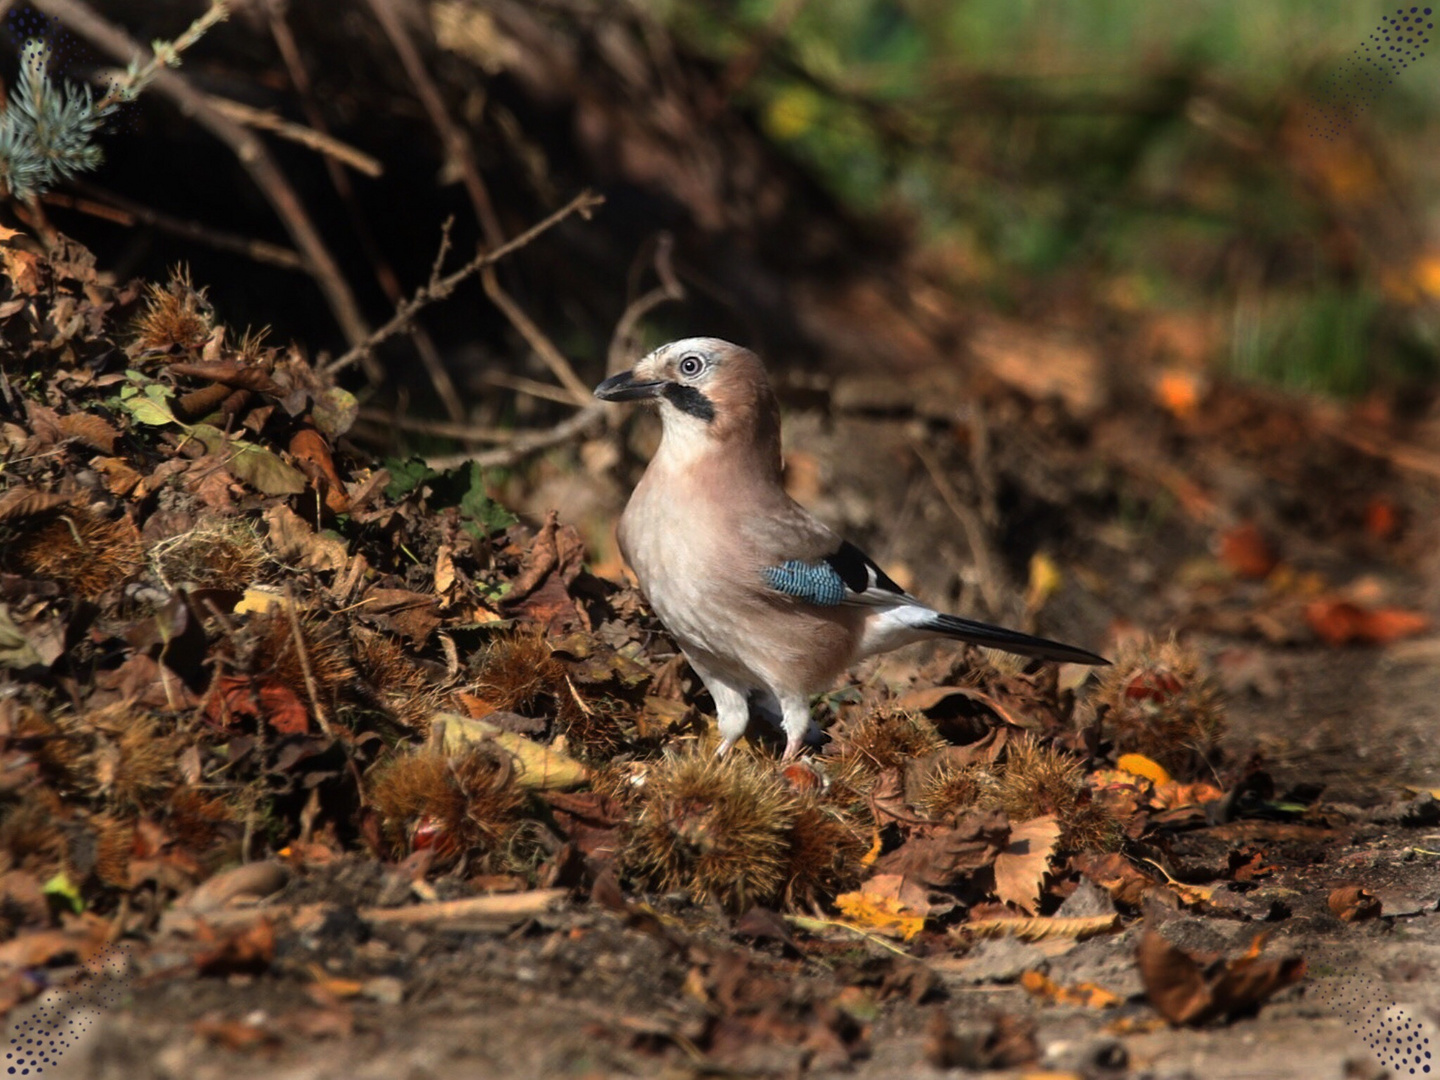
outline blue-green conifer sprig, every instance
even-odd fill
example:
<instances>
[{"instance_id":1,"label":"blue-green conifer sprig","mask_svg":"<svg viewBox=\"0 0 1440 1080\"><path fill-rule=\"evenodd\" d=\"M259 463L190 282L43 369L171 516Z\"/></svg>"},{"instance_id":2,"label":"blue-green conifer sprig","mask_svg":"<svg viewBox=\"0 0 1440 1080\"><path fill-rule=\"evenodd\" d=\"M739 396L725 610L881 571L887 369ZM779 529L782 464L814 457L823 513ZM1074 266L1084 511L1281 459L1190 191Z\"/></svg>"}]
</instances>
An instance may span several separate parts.
<instances>
[{"instance_id":1,"label":"blue-green conifer sprig","mask_svg":"<svg viewBox=\"0 0 1440 1080\"><path fill-rule=\"evenodd\" d=\"M0 181L11 195L26 201L53 188L59 181L99 167L104 154L93 138L120 105L110 97L97 102L92 88L53 78L49 70L51 51L44 39L32 38L23 47L18 81L0 117Z\"/></svg>"}]
</instances>

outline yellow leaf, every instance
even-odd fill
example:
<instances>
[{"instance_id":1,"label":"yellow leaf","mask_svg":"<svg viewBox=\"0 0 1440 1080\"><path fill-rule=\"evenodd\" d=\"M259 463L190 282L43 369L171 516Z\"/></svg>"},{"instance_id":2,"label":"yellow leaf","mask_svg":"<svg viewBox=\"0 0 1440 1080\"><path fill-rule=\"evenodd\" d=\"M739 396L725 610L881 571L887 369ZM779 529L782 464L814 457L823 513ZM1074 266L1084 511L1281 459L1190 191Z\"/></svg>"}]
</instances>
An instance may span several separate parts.
<instances>
[{"instance_id":1,"label":"yellow leaf","mask_svg":"<svg viewBox=\"0 0 1440 1080\"><path fill-rule=\"evenodd\" d=\"M1063 575L1056 563L1046 554L1038 551L1032 555L1029 566L1029 580L1026 597L1026 607L1032 611L1038 611L1044 604L1060 587L1063 582Z\"/></svg>"},{"instance_id":2,"label":"yellow leaf","mask_svg":"<svg viewBox=\"0 0 1440 1080\"><path fill-rule=\"evenodd\" d=\"M869 849L861 860L861 866L867 868L873 864L882 852L883 844L881 833L878 827L873 829L873 838L872 843Z\"/></svg>"},{"instance_id":3,"label":"yellow leaf","mask_svg":"<svg viewBox=\"0 0 1440 1080\"><path fill-rule=\"evenodd\" d=\"M589 773L582 764L552 746L545 745L480 719L444 712L431 716L431 724L444 723L442 746L446 754L457 754L473 743L489 739L511 755L516 765L516 782L519 787L534 790L568 790L589 781Z\"/></svg>"},{"instance_id":4,"label":"yellow leaf","mask_svg":"<svg viewBox=\"0 0 1440 1080\"><path fill-rule=\"evenodd\" d=\"M909 941L923 929L925 920L923 916L916 914L892 897L874 897L861 892L849 892L836 897L836 905L840 912L848 917L855 929L883 934Z\"/></svg>"},{"instance_id":5,"label":"yellow leaf","mask_svg":"<svg viewBox=\"0 0 1440 1080\"><path fill-rule=\"evenodd\" d=\"M1148 779L1157 785L1170 783L1172 778L1160 764L1143 755L1135 753L1130 753L1121 756L1117 762L1117 766L1121 771Z\"/></svg>"},{"instance_id":6,"label":"yellow leaf","mask_svg":"<svg viewBox=\"0 0 1440 1080\"><path fill-rule=\"evenodd\" d=\"M233 610L234 614L261 614L269 610L273 607L286 605L287 601L283 594L270 590L256 587L245 590L241 600L236 604Z\"/></svg>"},{"instance_id":7,"label":"yellow leaf","mask_svg":"<svg viewBox=\"0 0 1440 1080\"><path fill-rule=\"evenodd\" d=\"M814 126L817 116L819 103L815 94L807 87L792 85L778 94L769 102L764 114L765 124L770 134L780 140L790 140L802 135Z\"/></svg>"}]
</instances>

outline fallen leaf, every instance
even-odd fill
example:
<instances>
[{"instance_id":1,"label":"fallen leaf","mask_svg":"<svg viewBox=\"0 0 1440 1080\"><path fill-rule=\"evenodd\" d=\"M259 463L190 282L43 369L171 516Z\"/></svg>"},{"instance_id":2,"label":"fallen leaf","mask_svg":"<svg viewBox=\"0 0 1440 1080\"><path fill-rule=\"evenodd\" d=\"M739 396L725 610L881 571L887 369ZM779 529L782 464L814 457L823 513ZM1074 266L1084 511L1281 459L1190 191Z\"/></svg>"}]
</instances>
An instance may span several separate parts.
<instances>
[{"instance_id":1,"label":"fallen leaf","mask_svg":"<svg viewBox=\"0 0 1440 1080\"><path fill-rule=\"evenodd\" d=\"M515 763L515 783L521 787L541 791L558 791L580 786L589 780L589 772L582 764L550 746L509 731L483 720L452 713L437 713L431 719L431 725L444 724L443 747L446 754L457 754L477 742L490 740L512 756Z\"/></svg>"},{"instance_id":2,"label":"fallen leaf","mask_svg":"<svg viewBox=\"0 0 1440 1080\"><path fill-rule=\"evenodd\" d=\"M78 412L59 417L59 427L66 437L78 439L86 445L105 454L112 454L120 434L113 426L101 417L92 413Z\"/></svg>"},{"instance_id":3,"label":"fallen leaf","mask_svg":"<svg viewBox=\"0 0 1440 1080\"><path fill-rule=\"evenodd\" d=\"M1218 554L1220 559L1236 576L1247 579L1260 580L1268 576L1278 563L1278 557L1258 526L1251 522L1244 522L1222 533L1218 541Z\"/></svg>"},{"instance_id":4,"label":"fallen leaf","mask_svg":"<svg viewBox=\"0 0 1440 1080\"><path fill-rule=\"evenodd\" d=\"M1157 785L1170 783L1172 778L1162 765L1139 753L1129 753L1123 755L1117 760L1116 767L1121 770L1150 780Z\"/></svg>"},{"instance_id":5,"label":"fallen leaf","mask_svg":"<svg viewBox=\"0 0 1440 1080\"><path fill-rule=\"evenodd\" d=\"M1050 1003L1064 1005L1075 1005L1092 1008L1105 1008L1117 1006L1123 1003L1123 998L1091 982L1082 982L1071 987L1063 986L1040 972L1032 970L1022 973L1020 980L1022 987L1037 998Z\"/></svg>"},{"instance_id":6,"label":"fallen leaf","mask_svg":"<svg viewBox=\"0 0 1440 1080\"><path fill-rule=\"evenodd\" d=\"M963 924L956 930L977 938L992 938L1012 936L1025 941L1037 941L1057 939L1072 939L1079 941L1118 929L1120 925L1120 918L1118 914L1082 917L1027 917L976 919Z\"/></svg>"},{"instance_id":7,"label":"fallen leaf","mask_svg":"<svg viewBox=\"0 0 1440 1080\"><path fill-rule=\"evenodd\" d=\"M313 570L343 570L349 561L346 546L343 541L317 533L308 523L283 503L277 503L265 511L265 519L268 526L268 540L277 557L284 562Z\"/></svg>"},{"instance_id":8,"label":"fallen leaf","mask_svg":"<svg viewBox=\"0 0 1440 1080\"><path fill-rule=\"evenodd\" d=\"M855 928L909 941L924 928L925 918L909 909L898 899L891 897L874 897L858 891L839 894L834 901L837 908Z\"/></svg>"},{"instance_id":9,"label":"fallen leaf","mask_svg":"<svg viewBox=\"0 0 1440 1080\"><path fill-rule=\"evenodd\" d=\"M995 895L1003 902L1016 905L1031 915L1036 914L1040 890L1061 831L1061 826L1054 816L1046 815L1012 826L1007 847L995 857Z\"/></svg>"},{"instance_id":10,"label":"fallen leaf","mask_svg":"<svg viewBox=\"0 0 1440 1080\"><path fill-rule=\"evenodd\" d=\"M24 486L16 486L7 491L0 498L0 521L14 520L35 516L70 502L68 497Z\"/></svg>"},{"instance_id":11,"label":"fallen leaf","mask_svg":"<svg viewBox=\"0 0 1440 1080\"><path fill-rule=\"evenodd\" d=\"M972 811L959 819L954 826L936 826L919 829L897 849L880 857L874 864L877 872L901 875L922 885L942 889L957 880L991 864L1009 841L1010 830L1008 819L999 811Z\"/></svg>"},{"instance_id":12,"label":"fallen leaf","mask_svg":"<svg viewBox=\"0 0 1440 1080\"><path fill-rule=\"evenodd\" d=\"M1304 610L1306 622L1317 635L1333 647L1355 642L1370 644L1385 644L1424 632L1429 626L1429 619L1419 612L1393 607L1368 608L1346 600L1320 599L1307 604Z\"/></svg>"},{"instance_id":13,"label":"fallen leaf","mask_svg":"<svg viewBox=\"0 0 1440 1080\"><path fill-rule=\"evenodd\" d=\"M196 933L198 948L194 956L198 973L204 975L259 974L269 969L275 955L276 937L273 926L268 919L262 918L233 931L217 931L202 922L197 924Z\"/></svg>"},{"instance_id":14,"label":"fallen leaf","mask_svg":"<svg viewBox=\"0 0 1440 1080\"><path fill-rule=\"evenodd\" d=\"M1155 929L1146 929L1137 952L1137 964L1150 1002L1171 1025L1199 1025L1214 1019L1229 1019L1254 1009L1280 989L1304 977L1306 962L1296 955L1261 961L1258 954L1265 936L1260 934L1245 955L1232 961L1216 955L1192 954L1170 943Z\"/></svg>"},{"instance_id":15,"label":"fallen leaf","mask_svg":"<svg viewBox=\"0 0 1440 1080\"><path fill-rule=\"evenodd\" d=\"M1377 918L1383 913L1381 900L1359 885L1349 885L1333 889L1328 898L1328 908L1334 916L1344 922L1355 922Z\"/></svg>"},{"instance_id":16,"label":"fallen leaf","mask_svg":"<svg viewBox=\"0 0 1440 1080\"><path fill-rule=\"evenodd\" d=\"M270 677L227 674L216 677L205 702L205 714L214 723L227 727L232 717L241 716L262 720L281 734L303 734L309 730L310 722L308 709L291 689Z\"/></svg>"}]
</instances>

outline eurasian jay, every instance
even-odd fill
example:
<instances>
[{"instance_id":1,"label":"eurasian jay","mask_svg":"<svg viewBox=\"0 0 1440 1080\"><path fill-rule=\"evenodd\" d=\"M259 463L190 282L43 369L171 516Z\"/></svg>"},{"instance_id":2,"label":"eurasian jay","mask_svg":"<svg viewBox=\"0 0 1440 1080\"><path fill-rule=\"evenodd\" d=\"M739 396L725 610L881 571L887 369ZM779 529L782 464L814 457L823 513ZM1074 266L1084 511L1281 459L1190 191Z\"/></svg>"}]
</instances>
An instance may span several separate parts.
<instances>
[{"instance_id":1,"label":"eurasian jay","mask_svg":"<svg viewBox=\"0 0 1440 1080\"><path fill-rule=\"evenodd\" d=\"M643 401L658 404L663 427L661 442L625 508L618 527L619 546L644 595L714 699L723 754L745 734L751 702L787 735L786 760L798 754L812 730L810 699L828 688L859 659L926 639L948 637L1025 656L1086 664L1105 664L1103 657L1079 648L933 610L902 589L870 558L813 517L789 496L783 487L779 409L760 359L749 350L716 338L689 338L657 348L628 371L602 381L594 396L610 402Z\"/></svg>"}]
</instances>

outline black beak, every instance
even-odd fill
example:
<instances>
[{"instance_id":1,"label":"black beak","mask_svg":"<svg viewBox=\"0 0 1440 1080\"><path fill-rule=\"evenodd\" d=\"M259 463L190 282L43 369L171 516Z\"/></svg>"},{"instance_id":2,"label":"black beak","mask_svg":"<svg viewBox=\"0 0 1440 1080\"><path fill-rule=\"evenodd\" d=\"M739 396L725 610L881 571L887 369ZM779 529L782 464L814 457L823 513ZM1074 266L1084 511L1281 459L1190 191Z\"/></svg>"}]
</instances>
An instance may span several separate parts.
<instances>
[{"instance_id":1,"label":"black beak","mask_svg":"<svg viewBox=\"0 0 1440 1080\"><path fill-rule=\"evenodd\" d=\"M634 372L624 372L606 379L596 386L593 392L595 397L605 401L616 402L636 401L656 397L665 384L663 380L644 382L635 381Z\"/></svg>"}]
</instances>

